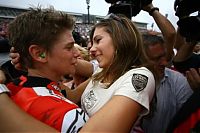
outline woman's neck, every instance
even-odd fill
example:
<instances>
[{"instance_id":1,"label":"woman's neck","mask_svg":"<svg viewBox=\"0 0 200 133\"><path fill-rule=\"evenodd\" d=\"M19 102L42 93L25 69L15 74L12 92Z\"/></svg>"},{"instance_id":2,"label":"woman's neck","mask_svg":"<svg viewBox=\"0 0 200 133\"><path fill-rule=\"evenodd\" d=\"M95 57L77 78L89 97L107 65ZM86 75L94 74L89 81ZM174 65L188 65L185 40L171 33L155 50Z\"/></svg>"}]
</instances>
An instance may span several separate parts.
<instances>
[{"instance_id":1,"label":"woman's neck","mask_svg":"<svg viewBox=\"0 0 200 133\"><path fill-rule=\"evenodd\" d=\"M110 75L109 75L100 82L105 83L111 83L113 80L112 76Z\"/></svg>"}]
</instances>

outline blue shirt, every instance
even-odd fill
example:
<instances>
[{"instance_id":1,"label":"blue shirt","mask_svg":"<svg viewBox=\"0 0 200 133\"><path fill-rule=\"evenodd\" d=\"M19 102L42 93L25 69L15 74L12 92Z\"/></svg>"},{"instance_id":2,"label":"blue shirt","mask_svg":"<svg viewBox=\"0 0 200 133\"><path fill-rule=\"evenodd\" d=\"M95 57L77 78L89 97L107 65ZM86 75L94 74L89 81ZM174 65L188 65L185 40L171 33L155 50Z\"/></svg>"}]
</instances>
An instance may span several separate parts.
<instances>
[{"instance_id":1,"label":"blue shirt","mask_svg":"<svg viewBox=\"0 0 200 133\"><path fill-rule=\"evenodd\" d=\"M176 71L172 70L168 68L165 68L165 75L163 79L161 81L160 85L157 87L156 92L157 101L153 110L153 114L148 117L143 118L142 127L145 133L165 133L168 125L170 121L183 104L190 97L193 92L189 85L186 78L180 73Z\"/></svg>"}]
</instances>

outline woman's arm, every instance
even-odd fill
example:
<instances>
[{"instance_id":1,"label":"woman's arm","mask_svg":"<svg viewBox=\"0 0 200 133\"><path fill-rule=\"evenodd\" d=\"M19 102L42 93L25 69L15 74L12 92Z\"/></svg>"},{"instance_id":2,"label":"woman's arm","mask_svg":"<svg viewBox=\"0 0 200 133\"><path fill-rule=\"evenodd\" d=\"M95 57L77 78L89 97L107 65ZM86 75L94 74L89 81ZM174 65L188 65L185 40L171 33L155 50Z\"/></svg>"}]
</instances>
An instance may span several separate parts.
<instances>
[{"instance_id":1,"label":"woman's arm","mask_svg":"<svg viewBox=\"0 0 200 133\"><path fill-rule=\"evenodd\" d=\"M66 86L62 84L61 83L61 88L65 90L66 92L67 99L68 99L73 102L75 103L79 103L81 99L82 94L84 91L90 80L90 78L88 79L82 83L74 89L73 90Z\"/></svg>"},{"instance_id":2,"label":"woman's arm","mask_svg":"<svg viewBox=\"0 0 200 133\"><path fill-rule=\"evenodd\" d=\"M3 71L0 69L0 83L5 83L6 81L6 77Z\"/></svg>"},{"instance_id":3,"label":"woman's arm","mask_svg":"<svg viewBox=\"0 0 200 133\"><path fill-rule=\"evenodd\" d=\"M27 114L17 106L13 103L6 93L1 93L0 96L0 132L57 132L56 130L37 120Z\"/></svg>"},{"instance_id":4,"label":"woman's arm","mask_svg":"<svg viewBox=\"0 0 200 133\"><path fill-rule=\"evenodd\" d=\"M83 127L81 130L81 132L88 132L86 133L92 132L90 133L99 132L108 132L112 133L126 132L130 132L131 129L133 125L136 121L142 109L142 107L140 104L133 100L124 96L118 96L120 95L116 96L113 96L111 100L107 103L97 112L91 117Z\"/></svg>"},{"instance_id":5,"label":"woman's arm","mask_svg":"<svg viewBox=\"0 0 200 133\"><path fill-rule=\"evenodd\" d=\"M85 60L79 59L77 59L76 72L76 74L86 77L91 77L93 73L93 64L90 62Z\"/></svg>"}]
</instances>

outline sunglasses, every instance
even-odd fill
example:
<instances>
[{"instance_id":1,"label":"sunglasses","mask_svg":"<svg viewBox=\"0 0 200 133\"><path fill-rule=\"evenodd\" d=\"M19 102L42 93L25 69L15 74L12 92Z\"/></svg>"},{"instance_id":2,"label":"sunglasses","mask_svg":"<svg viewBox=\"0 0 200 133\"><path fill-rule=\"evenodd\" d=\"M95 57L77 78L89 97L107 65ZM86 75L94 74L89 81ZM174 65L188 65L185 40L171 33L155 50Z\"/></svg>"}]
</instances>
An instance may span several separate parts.
<instances>
[{"instance_id":1,"label":"sunglasses","mask_svg":"<svg viewBox=\"0 0 200 133\"><path fill-rule=\"evenodd\" d=\"M121 18L113 13L108 14L105 18L104 16L104 19L112 19L122 23Z\"/></svg>"}]
</instances>

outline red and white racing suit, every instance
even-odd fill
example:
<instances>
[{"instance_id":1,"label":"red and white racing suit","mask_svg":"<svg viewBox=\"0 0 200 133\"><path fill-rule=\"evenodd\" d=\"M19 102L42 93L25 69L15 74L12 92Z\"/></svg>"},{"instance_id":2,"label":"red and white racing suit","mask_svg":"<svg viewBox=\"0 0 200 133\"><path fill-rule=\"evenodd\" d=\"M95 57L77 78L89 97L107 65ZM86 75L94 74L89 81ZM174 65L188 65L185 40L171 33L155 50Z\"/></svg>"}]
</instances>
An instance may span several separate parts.
<instances>
[{"instance_id":1,"label":"red and white racing suit","mask_svg":"<svg viewBox=\"0 0 200 133\"><path fill-rule=\"evenodd\" d=\"M88 117L86 113L75 104L70 101L63 96L60 92L60 89L56 82L53 82L47 79L39 77L28 77L22 76L18 79L17 79L13 82L8 84L7 86L10 90L11 92L11 97L16 104L18 105L24 110L39 120L47 124L61 132L65 132L70 133L78 132L88 119Z\"/></svg>"}]
</instances>

